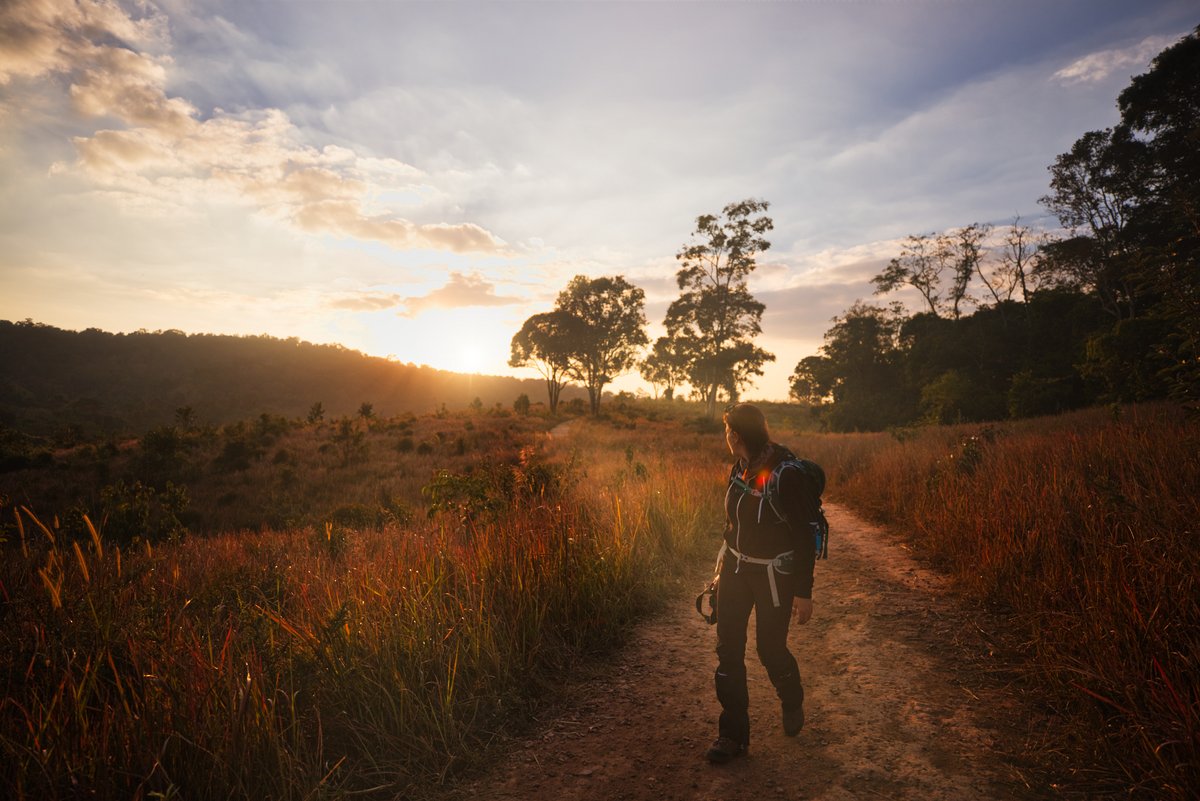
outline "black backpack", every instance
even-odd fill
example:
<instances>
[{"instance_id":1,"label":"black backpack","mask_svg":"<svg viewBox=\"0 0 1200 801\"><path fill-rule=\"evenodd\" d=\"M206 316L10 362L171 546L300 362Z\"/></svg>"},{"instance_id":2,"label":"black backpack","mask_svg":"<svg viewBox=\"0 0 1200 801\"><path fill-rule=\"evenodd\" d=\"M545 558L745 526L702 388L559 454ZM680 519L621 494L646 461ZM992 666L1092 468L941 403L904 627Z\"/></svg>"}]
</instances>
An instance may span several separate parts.
<instances>
[{"instance_id":1,"label":"black backpack","mask_svg":"<svg viewBox=\"0 0 1200 801\"><path fill-rule=\"evenodd\" d=\"M828 559L828 549L829 527L821 506L821 499L826 483L826 477L822 468L813 461L796 457L790 453L772 470L762 494L779 519L788 522L785 514L774 504L773 499L778 496L778 487L780 475L783 469L790 467L801 470L808 479L815 493L816 520L810 522L814 538L815 554L817 559ZM716 598L717 578L714 578L696 598L695 608L709 625L715 624L718 614ZM730 474L730 481L735 479L738 471L736 464ZM708 608L706 613L704 606L707 598Z\"/></svg>"},{"instance_id":2,"label":"black backpack","mask_svg":"<svg viewBox=\"0 0 1200 801\"><path fill-rule=\"evenodd\" d=\"M816 509L816 520L810 522L813 532L816 558L821 559L828 558L829 525L822 509L821 499L826 483L826 477L822 468L813 461L796 457L790 455L780 462L771 473L767 481L764 496L771 508L780 519L789 522L785 514L774 504L774 498L778 496L778 487L780 475L783 469L790 467L798 469L805 475L815 492L814 505Z\"/></svg>"}]
</instances>

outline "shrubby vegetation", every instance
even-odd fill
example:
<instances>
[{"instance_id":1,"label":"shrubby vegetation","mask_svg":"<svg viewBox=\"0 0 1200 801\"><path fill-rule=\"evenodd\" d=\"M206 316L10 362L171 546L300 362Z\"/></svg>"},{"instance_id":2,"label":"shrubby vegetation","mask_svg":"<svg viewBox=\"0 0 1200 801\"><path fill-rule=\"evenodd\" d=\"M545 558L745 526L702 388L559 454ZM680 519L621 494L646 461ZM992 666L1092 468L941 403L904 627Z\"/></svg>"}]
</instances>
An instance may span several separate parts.
<instances>
[{"instance_id":1,"label":"shrubby vegetation","mask_svg":"<svg viewBox=\"0 0 1200 801\"><path fill-rule=\"evenodd\" d=\"M4 554L0 569L5 625L0 628L0 679L5 686L0 723L0 795L14 799L98 798L393 798L406 796L484 758L499 732L512 731L578 661L618 644L632 622L677 588L680 561L710 555L719 513L722 451L719 438L638 415L618 400L605 418L571 421L571 437L547 437L545 417L483 412L289 422L271 415L217 429L177 424L109 454L109 489L62 515L32 484L35 472L10 473L27 482L0 492ZM170 486L125 481L150 464L188 482L187 499ZM346 460L334 441L345 430L361 433L365 458ZM165 523L186 499L189 533ZM84 479L95 466L82 462L58 465ZM394 445L407 439L429 447L426 455Z\"/></svg>"},{"instance_id":2,"label":"shrubby vegetation","mask_svg":"<svg viewBox=\"0 0 1200 801\"><path fill-rule=\"evenodd\" d=\"M1096 748L1094 773L1089 794L1186 800L1200 792L1200 675L1200 575L1195 568L1196 528L1200 515L1200 428L1175 405L1147 405L1082 411L1063 416L999 424L928 427L885 433L797 436L790 444L826 467L833 497L900 531L917 554L936 560L975 598L1003 605L1019 628L1029 661L1022 668L1033 684L1051 689L1062 711Z\"/></svg>"}]
</instances>

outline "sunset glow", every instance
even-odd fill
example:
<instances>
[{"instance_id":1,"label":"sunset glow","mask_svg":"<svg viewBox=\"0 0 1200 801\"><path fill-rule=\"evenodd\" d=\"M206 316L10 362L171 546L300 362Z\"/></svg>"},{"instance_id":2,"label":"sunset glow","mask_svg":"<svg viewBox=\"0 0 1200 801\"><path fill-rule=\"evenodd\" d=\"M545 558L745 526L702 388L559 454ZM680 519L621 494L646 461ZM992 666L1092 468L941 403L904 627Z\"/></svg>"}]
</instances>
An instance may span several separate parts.
<instances>
[{"instance_id":1,"label":"sunset glow","mask_svg":"<svg viewBox=\"0 0 1200 801\"><path fill-rule=\"evenodd\" d=\"M777 356L751 395L783 399L795 362L815 351L831 318L871 292L870 281L906 234L980 222L1045 221L1046 166L1083 131L1113 124L1116 92L1161 49L1194 26L1194 6L1178 1L965 4L744 3L289 3L264 6L214 0L184 4L13 0L0 10L0 242L0 317L76 329L153 330L293 336L455 371L534 376L508 367L509 341L526 317L548 309L573 275L622 275L645 290L651 339L661 334L662 312L676 295L674 258L700 216L746 196L768 199L776 227L750 288L767 307L760 344ZM643 387L633 374L612 388Z\"/></svg>"}]
</instances>

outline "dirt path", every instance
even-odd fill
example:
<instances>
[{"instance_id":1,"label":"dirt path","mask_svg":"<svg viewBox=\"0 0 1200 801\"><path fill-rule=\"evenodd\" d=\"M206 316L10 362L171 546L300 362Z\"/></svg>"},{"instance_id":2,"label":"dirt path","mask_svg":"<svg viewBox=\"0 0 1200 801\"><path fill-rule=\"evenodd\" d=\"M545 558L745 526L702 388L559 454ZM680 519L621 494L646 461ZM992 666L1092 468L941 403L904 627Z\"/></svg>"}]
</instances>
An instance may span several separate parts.
<instances>
[{"instance_id":1,"label":"dirt path","mask_svg":"<svg viewBox=\"0 0 1200 801\"><path fill-rule=\"evenodd\" d=\"M795 740L782 736L775 693L755 657L751 623L748 655L753 743L748 755L724 766L709 766L702 753L715 736L718 710L712 687L715 635L685 598L640 629L598 677L571 692L573 700L546 718L487 775L466 780L449 791L453 798L657 801L661 799L955 799L1035 799L1052 795L1029 787L1016 753L1031 716L1015 693L988 670L988 640L944 592L944 579L914 563L902 546L842 508L826 504L834 534L830 559L817 565L814 620L789 634L806 685L807 726ZM698 591L710 568L697 570L693 583Z\"/></svg>"}]
</instances>

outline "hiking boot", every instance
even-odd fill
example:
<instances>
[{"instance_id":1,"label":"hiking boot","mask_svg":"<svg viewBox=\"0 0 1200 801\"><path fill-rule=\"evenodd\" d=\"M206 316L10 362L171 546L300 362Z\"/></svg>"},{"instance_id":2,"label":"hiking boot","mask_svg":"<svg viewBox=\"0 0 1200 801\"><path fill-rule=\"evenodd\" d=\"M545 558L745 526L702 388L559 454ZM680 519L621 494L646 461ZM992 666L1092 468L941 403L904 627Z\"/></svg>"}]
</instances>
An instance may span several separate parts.
<instances>
[{"instance_id":1,"label":"hiking boot","mask_svg":"<svg viewBox=\"0 0 1200 801\"><path fill-rule=\"evenodd\" d=\"M797 735L804 726L804 712L802 704L790 709L784 709L782 714L783 728L785 735L789 737L793 737Z\"/></svg>"},{"instance_id":2,"label":"hiking boot","mask_svg":"<svg viewBox=\"0 0 1200 801\"><path fill-rule=\"evenodd\" d=\"M717 764L721 764L726 763L738 756L745 753L746 747L732 739L728 737L719 737L706 752L706 757L710 763Z\"/></svg>"}]
</instances>

